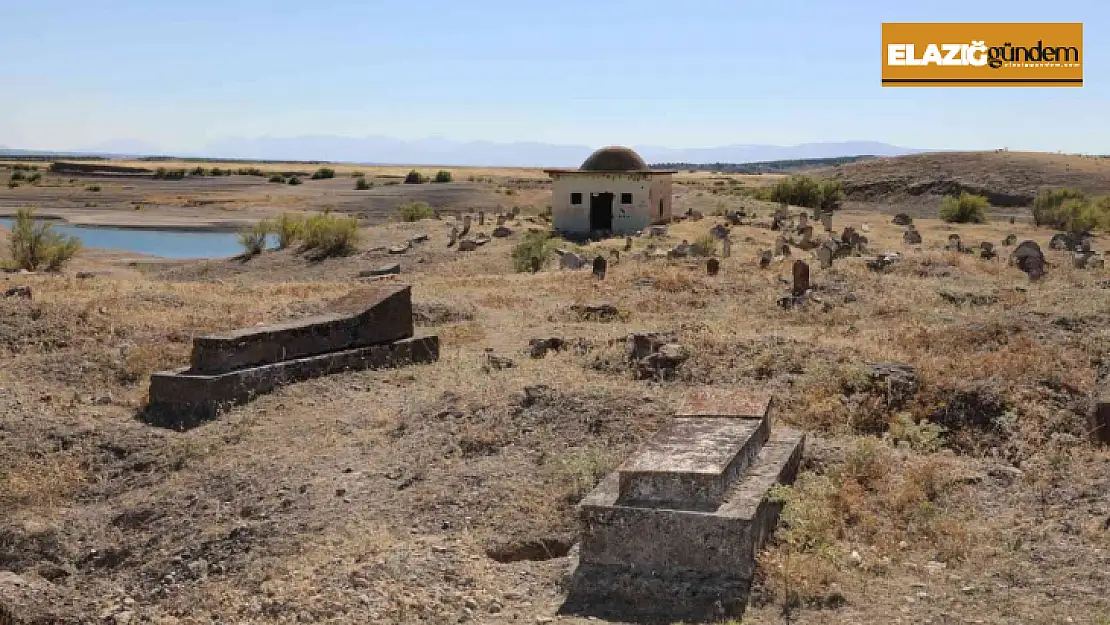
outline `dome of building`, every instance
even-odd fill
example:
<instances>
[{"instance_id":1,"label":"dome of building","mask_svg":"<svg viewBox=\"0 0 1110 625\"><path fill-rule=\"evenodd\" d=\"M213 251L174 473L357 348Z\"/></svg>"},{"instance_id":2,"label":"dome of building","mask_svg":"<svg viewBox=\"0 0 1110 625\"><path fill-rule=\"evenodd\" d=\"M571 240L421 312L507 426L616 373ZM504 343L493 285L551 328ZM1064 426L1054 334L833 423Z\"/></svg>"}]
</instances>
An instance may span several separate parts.
<instances>
[{"instance_id":1,"label":"dome of building","mask_svg":"<svg viewBox=\"0 0 1110 625\"><path fill-rule=\"evenodd\" d=\"M649 169L645 161L632 149L619 146L610 146L595 150L582 164L579 170L600 172L611 171L645 171Z\"/></svg>"}]
</instances>

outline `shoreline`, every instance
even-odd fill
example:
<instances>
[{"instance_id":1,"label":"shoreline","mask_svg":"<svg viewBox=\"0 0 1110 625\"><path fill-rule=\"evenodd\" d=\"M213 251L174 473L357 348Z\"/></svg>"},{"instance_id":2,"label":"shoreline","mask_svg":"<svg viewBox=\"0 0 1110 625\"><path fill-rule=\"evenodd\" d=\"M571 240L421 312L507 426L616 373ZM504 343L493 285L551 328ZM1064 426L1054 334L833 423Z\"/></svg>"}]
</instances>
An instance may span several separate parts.
<instances>
[{"instance_id":1,"label":"shoreline","mask_svg":"<svg viewBox=\"0 0 1110 625\"><path fill-rule=\"evenodd\" d=\"M114 220L110 217L85 219L78 215L68 215L57 213L44 213L33 216L36 221L58 222L75 228L178 232L183 233L204 233L235 234L245 227L252 225L255 221L245 220L235 220L217 221L205 219L161 221L157 218L142 220ZM0 219L16 219L16 212L0 210Z\"/></svg>"}]
</instances>

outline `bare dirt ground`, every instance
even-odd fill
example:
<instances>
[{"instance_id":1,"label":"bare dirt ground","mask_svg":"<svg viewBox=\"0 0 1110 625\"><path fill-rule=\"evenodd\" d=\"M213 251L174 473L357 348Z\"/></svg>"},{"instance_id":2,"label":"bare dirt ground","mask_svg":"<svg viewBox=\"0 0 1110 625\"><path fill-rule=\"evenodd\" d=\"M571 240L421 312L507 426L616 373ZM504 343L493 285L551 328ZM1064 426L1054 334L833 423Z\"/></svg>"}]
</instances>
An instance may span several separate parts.
<instances>
[{"instance_id":1,"label":"bare dirt ground","mask_svg":"<svg viewBox=\"0 0 1110 625\"><path fill-rule=\"evenodd\" d=\"M760 227L733 227L733 253L716 278L706 277L701 261L640 261L625 253L601 283L585 272L512 273L510 252L530 223L513 223L514 235L464 255L446 248L450 220L367 227L359 254L313 264L291 252L268 252L248 262L225 260L118 267L110 256L85 251L63 275L5 275L0 286L29 285L34 300L0 297L0 572L0 604L27 622L186 623L237 622L509 623L590 622L558 614L576 533L574 502L661 425L689 385L716 384L771 391L782 403L782 419L811 434L802 477L789 496L785 523L764 552L746 623L1071 623L1105 625L1110 617L1110 452L1088 441L1086 413L1098 363L1110 349L1105 301L1110 273L1074 270L1065 254L1048 251L1049 231L1006 222L958 227L919 219L923 250L906 249L887 214L838 212L836 226L868 224L872 249L904 251L905 258L885 272L870 271L860 257L811 271L824 304L787 312L775 302L788 291L789 261L759 270L757 256L778 234ZM186 363L193 335L296 318L337 307L358 287L357 272L397 259L414 291L419 326L440 335L444 350L437 364L392 371L348 373L286 387L186 433L153 428L138 421L150 372ZM622 337L634 330L672 331L692 355L671 381L638 380L623 359ZM1047 279L1033 284L1002 258L990 261L941 249L950 232L999 244L1009 232L1038 241L1052 264ZM922 387L902 403L867 378L868 362L904 362L916 368ZM711 191L709 187L678 185L681 206L705 209L752 200ZM585 348L532 359L525 352L529 338L581 339ZM608 323L579 320L570 306L605 301L624 313ZM716 222L708 219L672 225L667 241L695 240ZM401 257L371 249L420 232L431 238ZM486 368L486 348L516 363L504 371ZM109 269L112 274L78 280L76 270ZM619 248L624 241L604 241L587 249Z\"/></svg>"}]
</instances>

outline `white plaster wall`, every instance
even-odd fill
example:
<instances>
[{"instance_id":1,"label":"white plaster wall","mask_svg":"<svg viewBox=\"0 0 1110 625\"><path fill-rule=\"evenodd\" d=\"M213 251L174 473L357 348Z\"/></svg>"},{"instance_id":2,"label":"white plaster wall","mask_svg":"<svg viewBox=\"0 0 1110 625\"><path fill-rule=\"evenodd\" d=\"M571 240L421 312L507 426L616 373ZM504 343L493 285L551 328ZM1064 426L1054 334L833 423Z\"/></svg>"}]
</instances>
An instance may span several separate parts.
<instances>
[{"instance_id":1,"label":"white plaster wall","mask_svg":"<svg viewBox=\"0 0 1110 625\"><path fill-rule=\"evenodd\" d=\"M658 201L662 196L666 218L670 218L670 176L655 176L634 173L553 174L552 216L554 229L562 232L587 234L590 230L589 209L591 193L610 192L614 194L613 213L613 233L618 234L629 234L638 231L659 220L658 215ZM571 194L575 192L583 193L582 203L578 205L571 204ZM632 193L633 204L620 204L621 193Z\"/></svg>"}]
</instances>

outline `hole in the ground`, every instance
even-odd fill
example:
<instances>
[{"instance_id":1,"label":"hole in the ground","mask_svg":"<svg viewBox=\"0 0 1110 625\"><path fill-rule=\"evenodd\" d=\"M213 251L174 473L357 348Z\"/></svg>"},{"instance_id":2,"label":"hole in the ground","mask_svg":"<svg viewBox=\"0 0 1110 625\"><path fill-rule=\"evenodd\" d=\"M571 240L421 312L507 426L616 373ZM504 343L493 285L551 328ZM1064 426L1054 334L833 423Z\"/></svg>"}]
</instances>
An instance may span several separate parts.
<instances>
[{"instance_id":1,"label":"hole in the ground","mask_svg":"<svg viewBox=\"0 0 1110 625\"><path fill-rule=\"evenodd\" d=\"M575 541L569 537L548 537L544 538L507 541L488 547L486 553L490 558L500 563L508 563L520 561L543 561L567 556Z\"/></svg>"}]
</instances>

